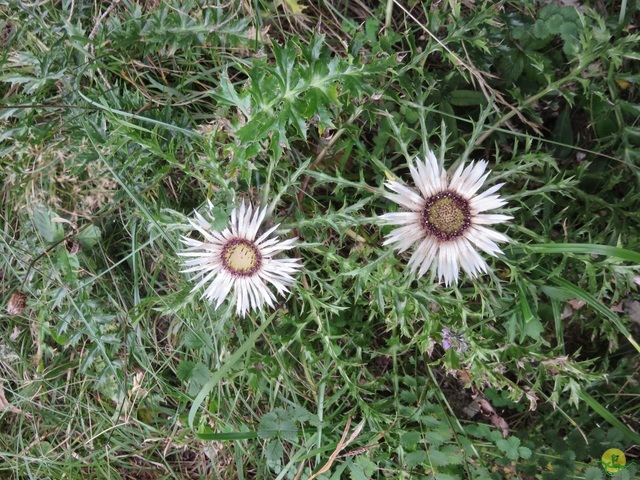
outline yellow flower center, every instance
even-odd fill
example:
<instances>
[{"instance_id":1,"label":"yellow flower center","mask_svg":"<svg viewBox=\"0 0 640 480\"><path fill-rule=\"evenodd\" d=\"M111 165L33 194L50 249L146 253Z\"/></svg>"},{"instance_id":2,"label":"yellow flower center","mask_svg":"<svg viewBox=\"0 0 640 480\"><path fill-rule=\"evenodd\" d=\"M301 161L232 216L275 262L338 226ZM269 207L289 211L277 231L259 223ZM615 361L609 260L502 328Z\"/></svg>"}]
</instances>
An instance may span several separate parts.
<instances>
[{"instance_id":1,"label":"yellow flower center","mask_svg":"<svg viewBox=\"0 0 640 480\"><path fill-rule=\"evenodd\" d=\"M427 199L422 214L423 224L428 233L435 236L439 239L445 241L451 240L464 234L464 233L470 225L470 217L469 202L456 193L451 191L445 191L437 194Z\"/></svg>"},{"instance_id":2,"label":"yellow flower center","mask_svg":"<svg viewBox=\"0 0 640 480\"><path fill-rule=\"evenodd\" d=\"M240 276L249 276L255 273L260 267L262 260L260 252L253 243L244 239L237 238L231 240L223 247L222 254L222 262L224 267L233 274Z\"/></svg>"}]
</instances>

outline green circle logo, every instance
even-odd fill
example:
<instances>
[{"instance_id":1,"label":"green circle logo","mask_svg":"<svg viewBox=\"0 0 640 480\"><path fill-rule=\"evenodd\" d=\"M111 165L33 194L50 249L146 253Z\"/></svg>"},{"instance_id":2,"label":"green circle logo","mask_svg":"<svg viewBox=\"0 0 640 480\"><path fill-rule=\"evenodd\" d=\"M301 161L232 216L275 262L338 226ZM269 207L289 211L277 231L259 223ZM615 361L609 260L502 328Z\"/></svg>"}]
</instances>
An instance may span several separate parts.
<instances>
[{"instance_id":1,"label":"green circle logo","mask_svg":"<svg viewBox=\"0 0 640 480\"><path fill-rule=\"evenodd\" d=\"M626 465L626 458L624 453L620 450L615 448L611 448L604 452L601 459L602 461L602 465L606 472L610 474L614 474L624 469Z\"/></svg>"}]
</instances>

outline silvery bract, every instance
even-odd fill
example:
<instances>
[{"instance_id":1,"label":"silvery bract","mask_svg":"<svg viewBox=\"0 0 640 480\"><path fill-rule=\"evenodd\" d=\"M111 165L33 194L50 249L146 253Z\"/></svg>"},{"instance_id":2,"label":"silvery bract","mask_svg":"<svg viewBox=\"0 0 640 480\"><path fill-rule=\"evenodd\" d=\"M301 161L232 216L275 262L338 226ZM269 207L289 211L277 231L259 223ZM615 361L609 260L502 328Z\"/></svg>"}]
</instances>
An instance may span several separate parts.
<instances>
[{"instance_id":1,"label":"silvery bract","mask_svg":"<svg viewBox=\"0 0 640 480\"><path fill-rule=\"evenodd\" d=\"M497 243L509 241L506 236L487 227L513 218L507 215L482 213L504 206L506 202L495 193L503 184L496 185L481 193L477 194L491 171L485 173L487 162L483 161L473 162L465 168L463 163L450 175L440 166L433 152L429 151L424 162L416 158L415 165L409 164L410 173L421 194L396 181L387 182L387 187L395 193L385 192L386 197L409 211L390 213L380 216L384 224L401 225L387 236L384 245L390 245L401 253L417 245L408 263L411 270L422 276L433 266L437 269L438 279L448 285L457 282L460 267L472 278L477 277L480 272L487 272L488 266L476 249L481 250L493 256L502 253Z\"/></svg>"},{"instance_id":2,"label":"silvery bract","mask_svg":"<svg viewBox=\"0 0 640 480\"><path fill-rule=\"evenodd\" d=\"M187 267L183 272L197 272L193 279L199 279L193 290L204 288L203 296L218 307L232 290L235 297L237 313L243 317L248 310L258 310L266 303L273 308L275 297L268 284L273 285L279 294L284 295L295 280L292 275L296 274L301 267L299 260L294 258L273 258L281 252L295 247L296 238L281 241L276 237L269 237L279 225L274 226L256 238L260 226L266 214L266 208L253 210L250 204L247 208L243 202L240 207L232 210L229 226L220 232L211 229L211 223L197 212L190 223L204 238L204 242L183 236L183 242L189 247L178 255L191 258L183 263Z\"/></svg>"}]
</instances>

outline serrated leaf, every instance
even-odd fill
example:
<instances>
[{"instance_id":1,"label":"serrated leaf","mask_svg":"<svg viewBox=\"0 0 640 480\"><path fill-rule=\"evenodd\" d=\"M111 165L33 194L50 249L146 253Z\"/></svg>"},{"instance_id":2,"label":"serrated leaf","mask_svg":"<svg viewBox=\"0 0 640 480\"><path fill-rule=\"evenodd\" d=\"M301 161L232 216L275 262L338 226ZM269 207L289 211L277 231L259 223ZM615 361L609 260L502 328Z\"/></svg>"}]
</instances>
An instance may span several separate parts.
<instances>
[{"instance_id":1,"label":"serrated leaf","mask_svg":"<svg viewBox=\"0 0 640 480\"><path fill-rule=\"evenodd\" d=\"M60 223L52 222L53 214L48 210L44 208L39 208L34 210L33 215L33 221L38 233L46 242L51 243L61 240L64 236L64 232Z\"/></svg>"},{"instance_id":2,"label":"serrated leaf","mask_svg":"<svg viewBox=\"0 0 640 480\"><path fill-rule=\"evenodd\" d=\"M404 433L400 439L400 445L404 448L409 448L413 447L417 445L421 438L421 432L411 431Z\"/></svg>"},{"instance_id":3,"label":"serrated leaf","mask_svg":"<svg viewBox=\"0 0 640 480\"><path fill-rule=\"evenodd\" d=\"M248 122L241 128L236 131L236 136L241 144L253 142L256 142L266 137L272 130L277 120L277 118L271 115L264 113L257 115Z\"/></svg>"},{"instance_id":4,"label":"serrated leaf","mask_svg":"<svg viewBox=\"0 0 640 480\"><path fill-rule=\"evenodd\" d=\"M196 363L194 367L191 371L190 379L190 383L188 391L190 395L195 395L201 390L202 386L206 384L211 378L211 372L208 367L201 363Z\"/></svg>"},{"instance_id":5,"label":"serrated leaf","mask_svg":"<svg viewBox=\"0 0 640 480\"><path fill-rule=\"evenodd\" d=\"M101 231L98 227L94 225L90 225L81 231L77 236L78 241L82 244L83 248L87 249L91 248L100 241L101 235Z\"/></svg>"},{"instance_id":6,"label":"serrated leaf","mask_svg":"<svg viewBox=\"0 0 640 480\"><path fill-rule=\"evenodd\" d=\"M301 15L303 12L303 10L308 7L305 5L300 5L298 1L296 0L282 0L282 4L285 9L286 10L290 13L294 15Z\"/></svg>"},{"instance_id":7,"label":"serrated leaf","mask_svg":"<svg viewBox=\"0 0 640 480\"><path fill-rule=\"evenodd\" d=\"M544 24L545 30L551 34L559 34L564 23L564 19L562 15L558 14L554 14L546 20L545 19Z\"/></svg>"},{"instance_id":8,"label":"serrated leaf","mask_svg":"<svg viewBox=\"0 0 640 480\"><path fill-rule=\"evenodd\" d=\"M298 428L287 412L281 408L276 408L262 417L259 424L258 433L259 437L265 439L269 439L280 438L280 439L292 442L296 440L298 433Z\"/></svg>"},{"instance_id":9,"label":"serrated leaf","mask_svg":"<svg viewBox=\"0 0 640 480\"><path fill-rule=\"evenodd\" d=\"M604 476L603 472L601 468L591 466L587 468L584 472L585 480L604 480Z\"/></svg>"},{"instance_id":10,"label":"serrated leaf","mask_svg":"<svg viewBox=\"0 0 640 480\"><path fill-rule=\"evenodd\" d=\"M496 442L496 446L511 460L517 460L519 457L519 453L518 448L520 445L520 439L512 436L505 439L500 439Z\"/></svg>"},{"instance_id":11,"label":"serrated leaf","mask_svg":"<svg viewBox=\"0 0 640 480\"><path fill-rule=\"evenodd\" d=\"M471 425L465 428L465 430L468 434L473 436L477 438L486 439L491 435L491 430L487 424L477 424L475 425Z\"/></svg>"},{"instance_id":12,"label":"serrated leaf","mask_svg":"<svg viewBox=\"0 0 640 480\"><path fill-rule=\"evenodd\" d=\"M192 361L181 361L178 366L176 372L177 377L182 381L188 381L191 377L194 368L196 364Z\"/></svg>"},{"instance_id":13,"label":"serrated leaf","mask_svg":"<svg viewBox=\"0 0 640 480\"><path fill-rule=\"evenodd\" d=\"M282 461L284 453L283 445L280 441L276 439L268 442L263 451L269 467L272 468L276 468L282 465Z\"/></svg>"},{"instance_id":14,"label":"serrated leaf","mask_svg":"<svg viewBox=\"0 0 640 480\"><path fill-rule=\"evenodd\" d=\"M442 473L438 473L437 476L432 476L426 477L430 480L461 480L461 477L457 475L453 475ZM480 480L482 479L477 479L474 476L474 480Z\"/></svg>"},{"instance_id":15,"label":"serrated leaf","mask_svg":"<svg viewBox=\"0 0 640 480\"><path fill-rule=\"evenodd\" d=\"M361 455L356 458L355 463L360 467L363 473L367 478L371 478L377 469L377 465L366 457Z\"/></svg>"},{"instance_id":16,"label":"serrated leaf","mask_svg":"<svg viewBox=\"0 0 640 480\"><path fill-rule=\"evenodd\" d=\"M445 442L448 438L442 433L438 431L433 430L425 432L424 437L427 443L432 446L437 448Z\"/></svg>"},{"instance_id":17,"label":"serrated leaf","mask_svg":"<svg viewBox=\"0 0 640 480\"><path fill-rule=\"evenodd\" d=\"M73 281L76 279L76 273L80 268L79 260L76 254L71 254L65 249L59 249L56 256L57 262L58 267L65 277L66 280Z\"/></svg>"},{"instance_id":18,"label":"serrated leaf","mask_svg":"<svg viewBox=\"0 0 640 480\"><path fill-rule=\"evenodd\" d=\"M417 395L412 391L408 390L402 390L404 391L400 392L400 397L403 403L406 404L411 405L409 404L414 404L418 399Z\"/></svg>"},{"instance_id":19,"label":"serrated leaf","mask_svg":"<svg viewBox=\"0 0 640 480\"><path fill-rule=\"evenodd\" d=\"M527 447L522 446L518 448L518 453L520 458L524 459L528 459L531 457L532 453L532 451Z\"/></svg>"},{"instance_id":20,"label":"serrated leaf","mask_svg":"<svg viewBox=\"0 0 640 480\"><path fill-rule=\"evenodd\" d=\"M423 450L417 450L419 451L412 452L405 455L404 460L405 464L407 468L414 468L426 462L427 458L427 453Z\"/></svg>"},{"instance_id":21,"label":"serrated leaf","mask_svg":"<svg viewBox=\"0 0 640 480\"><path fill-rule=\"evenodd\" d=\"M434 416L430 415L426 415L421 417L420 418L420 423L427 428L431 429L435 429L440 427L444 423L439 419Z\"/></svg>"},{"instance_id":22,"label":"serrated leaf","mask_svg":"<svg viewBox=\"0 0 640 480\"><path fill-rule=\"evenodd\" d=\"M451 464L451 461L448 454L437 449L433 448L429 448L429 460L432 466L445 466Z\"/></svg>"},{"instance_id":23,"label":"serrated leaf","mask_svg":"<svg viewBox=\"0 0 640 480\"><path fill-rule=\"evenodd\" d=\"M204 342L198 334L194 332L187 332L184 338L184 344L187 348L196 350L201 348L204 346Z\"/></svg>"},{"instance_id":24,"label":"serrated leaf","mask_svg":"<svg viewBox=\"0 0 640 480\"><path fill-rule=\"evenodd\" d=\"M615 474L615 477L612 477L616 480L631 480L635 478L637 479L633 468L628 469L622 470Z\"/></svg>"},{"instance_id":25,"label":"serrated leaf","mask_svg":"<svg viewBox=\"0 0 640 480\"><path fill-rule=\"evenodd\" d=\"M461 465L463 462L463 456L461 452L459 447L454 445L447 445L439 450L448 458L449 465Z\"/></svg>"},{"instance_id":26,"label":"serrated leaf","mask_svg":"<svg viewBox=\"0 0 640 480\"><path fill-rule=\"evenodd\" d=\"M526 54L518 50L509 50L508 53L500 57L497 62L497 68L501 71L502 75L501 75L504 80L511 83L514 82L522 75L526 58Z\"/></svg>"},{"instance_id":27,"label":"serrated leaf","mask_svg":"<svg viewBox=\"0 0 640 480\"><path fill-rule=\"evenodd\" d=\"M218 88L211 92L212 97L216 99L220 105L231 106L238 107L247 118L251 109L251 98L246 94L238 95L233 85L230 81L227 75L222 75L219 80Z\"/></svg>"},{"instance_id":28,"label":"serrated leaf","mask_svg":"<svg viewBox=\"0 0 640 480\"><path fill-rule=\"evenodd\" d=\"M303 407L298 405L296 405L287 407L286 411L289 416L291 420L301 422L307 422L312 416L310 412Z\"/></svg>"}]
</instances>

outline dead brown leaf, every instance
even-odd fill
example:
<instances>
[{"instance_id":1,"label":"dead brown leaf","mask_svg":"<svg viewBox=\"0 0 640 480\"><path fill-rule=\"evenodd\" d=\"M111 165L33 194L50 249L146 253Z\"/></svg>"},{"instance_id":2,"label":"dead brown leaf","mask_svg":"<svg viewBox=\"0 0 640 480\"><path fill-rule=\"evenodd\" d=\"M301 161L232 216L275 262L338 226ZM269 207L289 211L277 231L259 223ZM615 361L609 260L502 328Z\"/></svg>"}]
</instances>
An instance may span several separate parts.
<instances>
[{"instance_id":1,"label":"dead brown leaf","mask_svg":"<svg viewBox=\"0 0 640 480\"><path fill-rule=\"evenodd\" d=\"M505 438L509 435L509 427L507 422L500 416L494 413L491 417L491 421L494 426L502 431L502 435L504 439Z\"/></svg>"},{"instance_id":2,"label":"dead brown leaf","mask_svg":"<svg viewBox=\"0 0 640 480\"><path fill-rule=\"evenodd\" d=\"M0 376L0 412L6 410L10 411L14 413L22 413L21 409L18 408L10 404L7 400L4 393L4 389L2 385L2 379Z\"/></svg>"}]
</instances>

